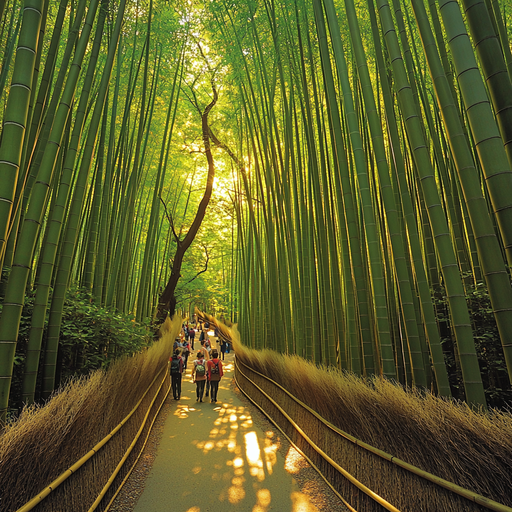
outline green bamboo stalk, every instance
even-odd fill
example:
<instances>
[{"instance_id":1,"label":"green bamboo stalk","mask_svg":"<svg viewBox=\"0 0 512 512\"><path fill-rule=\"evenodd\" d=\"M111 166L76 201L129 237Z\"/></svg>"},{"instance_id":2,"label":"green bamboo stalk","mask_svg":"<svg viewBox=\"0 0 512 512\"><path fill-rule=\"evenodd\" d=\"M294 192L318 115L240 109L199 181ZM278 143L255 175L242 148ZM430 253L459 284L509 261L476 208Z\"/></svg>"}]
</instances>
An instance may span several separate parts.
<instances>
[{"instance_id":1,"label":"green bamboo stalk","mask_svg":"<svg viewBox=\"0 0 512 512\"><path fill-rule=\"evenodd\" d=\"M119 302L118 308L122 311L128 311L126 304L127 298L126 294L127 292L126 285L129 281L129 262L132 255L132 249L135 225L134 213L137 192L140 182L141 171L142 165L141 150L146 123L152 120L147 118L153 111L150 104L148 106L148 112L146 112L146 105L147 87L149 68L149 52L151 37L151 23L153 4L151 0L148 13L147 35L145 41L145 45L143 49L144 61L144 67L142 91L142 97L140 102L139 119L135 151L132 165L133 169L130 176L130 194L128 208L128 224L127 228L129 239L129 244L125 244L123 248L124 252L123 261L119 279L120 289L118 294L123 303Z\"/></svg>"},{"instance_id":2,"label":"green bamboo stalk","mask_svg":"<svg viewBox=\"0 0 512 512\"><path fill-rule=\"evenodd\" d=\"M423 323L431 356L438 392L445 396L451 396L447 371L441 346L441 341L434 312L429 285L424 265L417 223L406 174L404 159L407 155L406 151L403 155L399 137L399 133L394 110L392 106L392 97L386 74L386 68L382 52L373 3L369 3L369 9L376 57L383 95L384 107L386 114L386 121L393 153L392 161L398 184L398 188L406 227L412 266L420 301ZM367 108L374 123L373 109ZM430 232L430 228L427 221L426 229ZM433 266L435 271L437 276L437 266ZM433 239L427 237L427 243Z\"/></svg>"},{"instance_id":3,"label":"green bamboo stalk","mask_svg":"<svg viewBox=\"0 0 512 512\"><path fill-rule=\"evenodd\" d=\"M478 174L460 122L457 110L453 103L448 84L435 44L423 3L416 0L412 3L433 82L442 113L454 159L470 217L484 277L487 285L505 356L509 376L512 380L512 289L507 271L501 255L500 245L497 239L482 191Z\"/></svg>"},{"instance_id":4,"label":"green bamboo stalk","mask_svg":"<svg viewBox=\"0 0 512 512\"><path fill-rule=\"evenodd\" d=\"M512 180L511 159L507 160L507 155L502 144L511 138L509 134L503 142L497 126L486 89L480 73L458 4L444 0L440 0L439 4L448 42L453 58L453 63L457 74L463 102L493 207L505 248L509 266L512 265L512 197L507 191L512 189ZM503 67L501 49L497 49L499 56L496 55L496 66L493 70L497 73L496 82L492 81L491 70L487 67L492 65L492 58L482 55L485 62L485 74L489 79L490 92L494 104L504 108L503 116L508 116L512 111L509 107L511 99L507 91L512 90L507 72ZM481 11L483 34L494 35L493 30L485 22L484 15ZM505 131L508 121L499 117L501 129ZM495 36L489 43L492 50L496 48L497 42ZM502 94L494 90L503 82L504 86ZM488 52L484 42L482 52ZM507 144L508 149L512 149L512 144Z\"/></svg>"},{"instance_id":5,"label":"green bamboo stalk","mask_svg":"<svg viewBox=\"0 0 512 512\"><path fill-rule=\"evenodd\" d=\"M338 207L344 206L343 213L337 214L340 219L345 218L347 223L352 261L357 291L362 330L361 330L364 359L364 371L370 374L374 372L373 345L371 338L371 332L367 323L368 317L368 298L364 285L366 281L362 274L362 263L361 248L359 241L357 222L354 215L354 209L345 155L341 138L341 127L337 110L337 103L331 99L329 104L332 111L331 122L337 146L335 162L337 166L335 177L335 183L338 199ZM307 83L304 70L302 76L303 90L307 92Z\"/></svg>"},{"instance_id":6,"label":"green bamboo stalk","mask_svg":"<svg viewBox=\"0 0 512 512\"><path fill-rule=\"evenodd\" d=\"M23 20L16 55L10 91L3 123L2 142L0 148L0 173L3 177L0 183L0 262L2 262L5 250L6 237L10 223L15 190L17 182L28 112L36 52L38 41L43 5L43 0L28 0L24 1ZM16 342L5 338L0 335L0 422L5 421L7 411L9 394Z\"/></svg>"},{"instance_id":7,"label":"green bamboo stalk","mask_svg":"<svg viewBox=\"0 0 512 512\"><path fill-rule=\"evenodd\" d=\"M373 149L375 153L380 186L384 202L384 207L397 279L397 284L399 288L399 297L403 309L405 333L408 342L414 381L416 385L425 386L427 382L424 370L424 364L418 330L418 324L406 260L406 253L400 227L400 223L385 153L384 143L381 125L377 115L376 106L357 20L353 2L345 2L347 14L357 68L370 128L372 135ZM332 0L324 0L335 51L336 62L341 68L337 75L342 76L347 74L346 70L336 14ZM353 107L350 103L350 90L348 82L342 83L347 100L346 112L353 112ZM358 128L354 126L351 132Z\"/></svg>"},{"instance_id":8,"label":"green bamboo stalk","mask_svg":"<svg viewBox=\"0 0 512 512\"><path fill-rule=\"evenodd\" d=\"M168 151L172 136L176 115L181 81L183 77L183 59L184 55L182 49L176 68L166 118L159 159L153 192L151 211L147 231L146 248L142 265L141 282L141 289L140 293L142 300L140 308L138 307L138 318L141 319L149 313L152 294L151 288L149 284L149 276L152 263L155 259L156 239L158 234L156 229L160 210L160 199L162 192L168 160ZM160 49L158 70L160 67L160 61L162 53L162 49Z\"/></svg>"},{"instance_id":9,"label":"green bamboo stalk","mask_svg":"<svg viewBox=\"0 0 512 512\"><path fill-rule=\"evenodd\" d=\"M38 179L33 188L27 212L24 218L15 252L13 268L7 284L5 301L0 320L0 338L10 340L15 344L17 339L25 292L41 225L46 209L47 201L56 163L79 77L82 61L84 57L97 5L96 1L91 4L90 13L77 46L74 60L69 72L61 99L56 113L55 118L38 174Z\"/></svg>"},{"instance_id":10,"label":"green bamboo stalk","mask_svg":"<svg viewBox=\"0 0 512 512\"><path fill-rule=\"evenodd\" d=\"M42 125L36 145L34 149L34 157L28 161L26 167L26 175L24 183L24 187L21 192L23 196L21 216L24 215L34 182L38 179L38 174L46 147L54 122L54 118L56 114L66 75L72 56L76 41L79 35L81 25L87 2L82 0L77 4L76 18L70 30L64 51L60 68L52 92L52 96L46 112L44 116ZM27 153L32 149L28 146Z\"/></svg>"},{"instance_id":11,"label":"green bamboo stalk","mask_svg":"<svg viewBox=\"0 0 512 512\"><path fill-rule=\"evenodd\" d=\"M467 401L473 405L486 406L484 393L464 292L444 212L442 209L433 171L427 150L420 121L417 115L414 101L401 56L389 6L386 0L377 0L378 9L387 47L391 60L398 93L398 98L402 114L406 122L406 128L425 200L437 250L446 287L447 296L454 330L459 349Z\"/></svg>"},{"instance_id":12,"label":"green bamboo stalk","mask_svg":"<svg viewBox=\"0 0 512 512\"><path fill-rule=\"evenodd\" d=\"M362 206L362 214L369 252L371 281L374 292L378 339L381 353L383 373L389 378L396 378L393 350L391 342L389 321L388 317L384 279L379 239L376 224L376 214L373 208L373 203L370 193L370 186L368 176L368 171L356 114L348 80L348 73L339 36L339 31L334 10L330 10L328 19L331 23L331 36L333 40L336 63L343 96L343 104L352 146L357 174L357 179ZM322 59L324 67L324 78L327 82L330 109L335 102L334 82L326 47ZM322 27L319 37L322 52L322 41L326 39L321 2L314 0L317 23L317 28ZM424 381L418 373L418 380L420 385L424 385Z\"/></svg>"},{"instance_id":13,"label":"green bamboo stalk","mask_svg":"<svg viewBox=\"0 0 512 512\"><path fill-rule=\"evenodd\" d=\"M110 78L115 54L117 50L123 17L126 4L126 0L121 0L118 10L116 22L109 46L106 63L102 75L98 97L95 104L90 124L83 157L81 162L67 223L64 238L51 306L48 330L47 346L45 356L45 364L43 372L43 388L42 393L44 397L48 397L54 389L56 362L64 300L68 285L68 280L72 265L72 258L77 238L77 233L85 191L85 186L91 165L92 157Z\"/></svg>"},{"instance_id":14,"label":"green bamboo stalk","mask_svg":"<svg viewBox=\"0 0 512 512\"><path fill-rule=\"evenodd\" d=\"M512 166L512 80L508 73L501 44L494 24L494 14L491 19L485 0L462 0L463 5L478 59L481 66L485 81L494 110L496 118L510 166ZM508 50L510 54L510 47L507 43Z\"/></svg>"},{"instance_id":15,"label":"green bamboo stalk","mask_svg":"<svg viewBox=\"0 0 512 512\"><path fill-rule=\"evenodd\" d=\"M501 12L499 2L498 0L493 0L490 2L492 6L492 13L496 22L497 28L502 50L504 54L506 64L510 80L512 81L512 52L507 35L506 27Z\"/></svg>"},{"instance_id":16,"label":"green bamboo stalk","mask_svg":"<svg viewBox=\"0 0 512 512\"><path fill-rule=\"evenodd\" d=\"M20 200L26 178L26 165L25 165L28 146L29 132L27 132L24 138L19 175L15 193L14 204L15 213L9 229L9 234L8 243L5 256L4 265L9 270L12 263L21 214ZM49 2L45 2L42 14L39 39L34 66L34 70L27 119L27 127L31 126L34 108L35 96L39 75L39 70L44 44L44 36L46 29L48 9Z\"/></svg>"},{"instance_id":17,"label":"green bamboo stalk","mask_svg":"<svg viewBox=\"0 0 512 512\"><path fill-rule=\"evenodd\" d=\"M0 262L3 262L6 240L11 218L15 190L17 183L28 114L28 109L33 81L34 66L42 14L44 4L43 0L25 0L23 10L23 19L16 54L13 74L3 123L2 140L0 148L0 172L3 177L0 184ZM0 417L4 414L3 401L7 399L0 391ZM0 371L0 376L4 372Z\"/></svg>"},{"instance_id":18,"label":"green bamboo stalk","mask_svg":"<svg viewBox=\"0 0 512 512\"><path fill-rule=\"evenodd\" d=\"M27 350L23 384L23 402L32 403L34 396L44 327L48 305L48 299L54 271L55 259L58 252L61 228L65 218L66 208L81 136L85 121L94 72L101 46L101 41L106 14L105 4L100 10L95 36L76 115L70 142L67 148L60 184L54 208L50 216L47 226L46 242L42 251L39 274L36 284L36 294Z\"/></svg>"},{"instance_id":19,"label":"green bamboo stalk","mask_svg":"<svg viewBox=\"0 0 512 512\"><path fill-rule=\"evenodd\" d=\"M39 135L44 115L47 108L47 100L51 85L52 78L55 72L55 65L60 44L63 25L67 10L68 0L60 0L59 5L54 23L52 27L52 37L45 61L45 66L37 92L37 96L32 111L31 121L25 149L23 172L27 172L30 165L35 147L35 143ZM17 194L22 195L23 189Z\"/></svg>"},{"instance_id":20,"label":"green bamboo stalk","mask_svg":"<svg viewBox=\"0 0 512 512\"><path fill-rule=\"evenodd\" d=\"M2 97L11 63L12 57L18 36L21 24L21 16L19 17L13 30L15 15L16 11L15 2L12 8L10 20L8 25L7 40L8 41L2 62L2 65L0 75L0 98Z\"/></svg>"}]
</instances>

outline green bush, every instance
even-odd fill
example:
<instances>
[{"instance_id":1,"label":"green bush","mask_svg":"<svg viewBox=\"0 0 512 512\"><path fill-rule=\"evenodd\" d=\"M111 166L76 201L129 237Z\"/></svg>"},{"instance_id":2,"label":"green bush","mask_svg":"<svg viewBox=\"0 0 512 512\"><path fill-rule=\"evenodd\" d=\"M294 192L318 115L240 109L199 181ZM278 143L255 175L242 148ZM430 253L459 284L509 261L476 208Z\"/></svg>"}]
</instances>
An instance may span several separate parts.
<instances>
[{"instance_id":1,"label":"green bush","mask_svg":"<svg viewBox=\"0 0 512 512\"><path fill-rule=\"evenodd\" d=\"M99 306L90 293L83 289L75 288L68 291L64 307L60 338L57 367L56 386L76 376L87 374L94 370L108 367L112 361L120 357L133 355L147 348L153 342L153 332L148 323L136 323L133 316L122 314L114 310ZM22 384L26 350L30 329L34 298L33 293L26 297L21 320L15 359L10 402L13 409L21 408ZM40 363L40 370L42 369L46 337L46 324ZM39 396L39 384L35 394Z\"/></svg>"},{"instance_id":2,"label":"green bush","mask_svg":"<svg viewBox=\"0 0 512 512\"><path fill-rule=\"evenodd\" d=\"M466 298L471 319L476 350L488 406L497 408L512 409L512 393L501 342L487 289L482 282L466 287ZM441 294L434 299L437 315L437 319L442 339L442 344L450 382L452 393L455 398L464 400L464 389L462 375L455 341L451 328L446 299L445 290L441 289Z\"/></svg>"},{"instance_id":3,"label":"green bush","mask_svg":"<svg viewBox=\"0 0 512 512\"><path fill-rule=\"evenodd\" d=\"M86 374L93 370L100 368L106 368L114 360L122 356L138 353L152 342L152 337L148 325L136 323L133 316L122 314L114 310L98 306L88 292L82 289L74 289L69 291L65 305L60 338L59 358L62 362L61 367L61 379L66 379L77 375Z\"/></svg>"}]
</instances>

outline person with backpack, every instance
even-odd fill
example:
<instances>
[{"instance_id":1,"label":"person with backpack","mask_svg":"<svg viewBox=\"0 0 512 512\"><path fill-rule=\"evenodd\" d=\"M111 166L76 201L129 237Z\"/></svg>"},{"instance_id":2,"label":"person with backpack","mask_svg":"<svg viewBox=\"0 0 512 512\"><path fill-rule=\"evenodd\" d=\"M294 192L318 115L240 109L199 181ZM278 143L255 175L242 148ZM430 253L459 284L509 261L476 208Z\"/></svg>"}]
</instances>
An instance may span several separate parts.
<instances>
[{"instance_id":1,"label":"person with backpack","mask_svg":"<svg viewBox=\"0 0 512 512\"><path fill-rule=\"evenodd\" d=\"M218 351L214 349L212 352L212 358L207 363L208 379L210 383L211 389L211 403L216 403L219 383L223 375L223 366L221 361L218 357Z\"/></svg>"},{"instance_id":2,"label":"person with backpack","mask_svg":"<svg viewBox=\"0 0 512 512\"><path fill-rule=\"evenodd\" d=\"M203 397L205 386L207 381L206 362L202 351L197 351L197 358L194 362L194 365L192 371L192 376L193 380L196 384L196 394L197 396L196 401L203 402Z\"/></svg>"},{"instance_id":3,"label":"person with backpack","mask_svg":"<svg viewBox=\"0 0 512 512\"><path fill-rule=\"evenodd\" d=\"M175 400L179 400L181 395L181 386L183 367L183 360L180 354L180 348L176 348L173 355L170 359L170 370L171 380L173 395Z\"/></svg>"}]
</instances>

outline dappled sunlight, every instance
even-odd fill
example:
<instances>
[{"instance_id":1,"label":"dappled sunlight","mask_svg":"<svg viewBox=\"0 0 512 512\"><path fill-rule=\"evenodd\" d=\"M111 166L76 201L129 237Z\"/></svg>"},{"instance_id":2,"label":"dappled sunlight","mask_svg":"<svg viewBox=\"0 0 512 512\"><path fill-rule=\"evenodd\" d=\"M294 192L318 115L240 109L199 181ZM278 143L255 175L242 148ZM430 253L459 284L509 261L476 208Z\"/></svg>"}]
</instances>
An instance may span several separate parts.
<instances>
[{"instance_id":1,"label":"dappled sunlight","mask_svg":"<svg viewBox=\"0 0 512 512\"><path fill-rule=\"evenodd\" d=\"M230 362L223 362L223 368L226 373L229 372L234 371L234 363Z\"/></svg>"},{"instance_id":2,"label":"dappled sunlight","mask_svg":"<svg viewBox=\"0 0 512 512\"><path fill-rule=\"evenodd\" d=\"M285 463L285 470L292 474L296 474L300 471L303 466L303 458L299 452L291 445L286 456Z\"/></svg>"},{"instance_id":3,"label":"dappled sunlight","mask_svg":"<svg viewBox=\"0 0 512 512\"><path fill-rule=\"evenodd\" d=\"M241 424L242 428L250 428L253 424L252 420L250 416L248 418L246 415L242 415L238 418L244 422Z\"/></svg>"},{"instance_id":4,"label":"dappled sunlight","mask_svg":"<svg viewBox=\"0 0 512 512\"><path fill-rule=\"evenodd\" d=\"M234 477L232 480L232 484L234 485L241 486L245 482L245 478L241 477Z\"/></svg>"},{"instance_id":5,"label":"dappled sunlight","mask_svg":"<svg viewBox=\"0 0 512 512\"><path fill-rule=\"evenodd\" d=\"M275 509L285 512L312 512L318 510L309 503L308 497L297 491L296 485L290 476L282 481L283 475L297 473L304 466L300 464L301 455L293 448L288 451L285 462L285 469L281 465L280 472L276 470L280 442L277 433L271 429L262 433L256 429L251 415L246 407L224 403L214 409L210 409L211 427L205 434L204 439L196 440L194 444L199 451L202 463L195 462L191 472L210 482L217 488L216 497L228 511L245 510L252 512L268 512ZM176 412L181 417L189 415L193 409L181 404ZM213 453L220 453L225 450L228 460L224 459L212 458ZM206 512L203 506L188 510L196 512ZM270 476L276 474L277 480L269 480ZM197 411L205 411L200 406Z\"/></svg>"},{"instance_id":6,"label":"dappled sunlight","mask_svg":"<svg viewBox=\"0 0 512 512\"><path fill-rule=\"evenodd\" d=\"M310 480L304 484L303 489L304 490L306 491L308 495L313 495L322 492L322 486L318 480Z\"/></svg>"},{"instance_id":7,"label":"dappled sunlight","mask_svg":"<svg viewBox=\"0 0 512 512\"><path fill-rule=\"evenodd\" d=\"M261 457L261 453L256 432L250 432L245 434L246 452L246 456L250 469L249 469L251 476L256 477L261 483L265 478L265 474L263 468L263 462Z\"/></svg>"},{"instance_id":8,"label":"dappled sunlight","mask_svg":"<svg viewBox=\"0 0 512 512\"><path fill-rule=\"evenodd\" d=\"M194 506L186 510L186 512L200 512L201 509L198 507L196 506Z\"/></svg>"},{"instance_id":9,"label":"dappled sunlight","mask_svg":"<svg viewBox=\"0 0 512 512\"><path fill-rule=\"evenodd\" d=\"M293 512L318 512L318 508L310 503L308 496L300 492L292 492L291 497L293 504Z\"/></svg>"},{"instance_id":10,"label":"dappled sunlight","mask_svg":"<svg viewBox=\"0 0 512 512\"><path fill-rule=\"evenodd\" d=\"M264 451L265 457L266 469L270 476L272 474L273 468L277 461L277 451L280 445L278 443L274 443L272 439L274 437L274 433L270 431L267 431L266 434Z\"/></svg>"},{"instance_id":11,"label":"dappled sunlight","mask_svg":"<svg viewBox=\"0 0 512 512\"><path fill-rule=\"evenodd\" d=\"M271 492L267 489L259 489L256 494L257 496L257 504L253 507L252 512L265 512L267 511L271 501Z\"/></svg>"},{"instance_id":12,"label":"dappled sunlight","mask_svg":"<svg viewBox=\"0 0 512 512\"><path fill-rule=\"evenodd\" d=\"M213 448L215 444L212 442L205 442L203 450L205 451L209 451Z\"/></svg>"},{"instance_id":13,"label":"dappled sunlight","mask_svg":"<svg viewBox=\"0 0 512 512\"><path fill-rule=\"evenodd\" d=\"M238 503L244 499L245 497L245 491L242 485L233 485L229 487L228 492L228 498L230 503L234 504Z\"/></svg>"},{"instance_id":14,"label":"dappled sunlight","mask_svg":"<svg viewBox=\"0 0 512 512\"><path fill-rule=\"evenodd\" d=\"M196 411L196 409L187 405L183 404L178 404L176 410L174 411L174 415L180 417L178 418L183 419L188 418L190 412L192 412Z\"/></svg>"},{"instance_id":15,"label":"dappled sunlight","mask_svg":"<svg viewBox=\"0 0 512 512\"><path fill-rule=\"evenodd\" d=\"M231 461L227 461L226 465L231 465L235 468L239 468L243 466L244 464L244 460L242 459L244 458L238 457Z\"/></svg>"}]
</instances>

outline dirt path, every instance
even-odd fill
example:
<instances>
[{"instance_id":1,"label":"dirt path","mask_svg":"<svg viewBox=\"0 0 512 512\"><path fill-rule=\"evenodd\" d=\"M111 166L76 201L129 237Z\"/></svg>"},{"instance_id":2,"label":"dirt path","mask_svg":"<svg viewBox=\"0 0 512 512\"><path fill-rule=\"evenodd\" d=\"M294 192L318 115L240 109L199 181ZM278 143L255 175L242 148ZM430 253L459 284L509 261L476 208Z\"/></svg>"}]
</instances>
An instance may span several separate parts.
<instances>
[{"instance_id":1,"label":"dirt path","mask_svg":"<svg viewBox=\"0 0 512 512\"><path fill-rule=\"evenodd\" d=\"M220 384L217 404L196 402L195 385L190 381L190 369L183 380L181 400L172 402L170 412L165 422L154 461L134 510L138 512L265 512L271 511L288 512L340 511L345 510L324 483L293 448L284 440L279 432L255 410L232 384L233 370L233 354L228 354L225 361L225 375Z\"/></svg>"}]
</instances>

